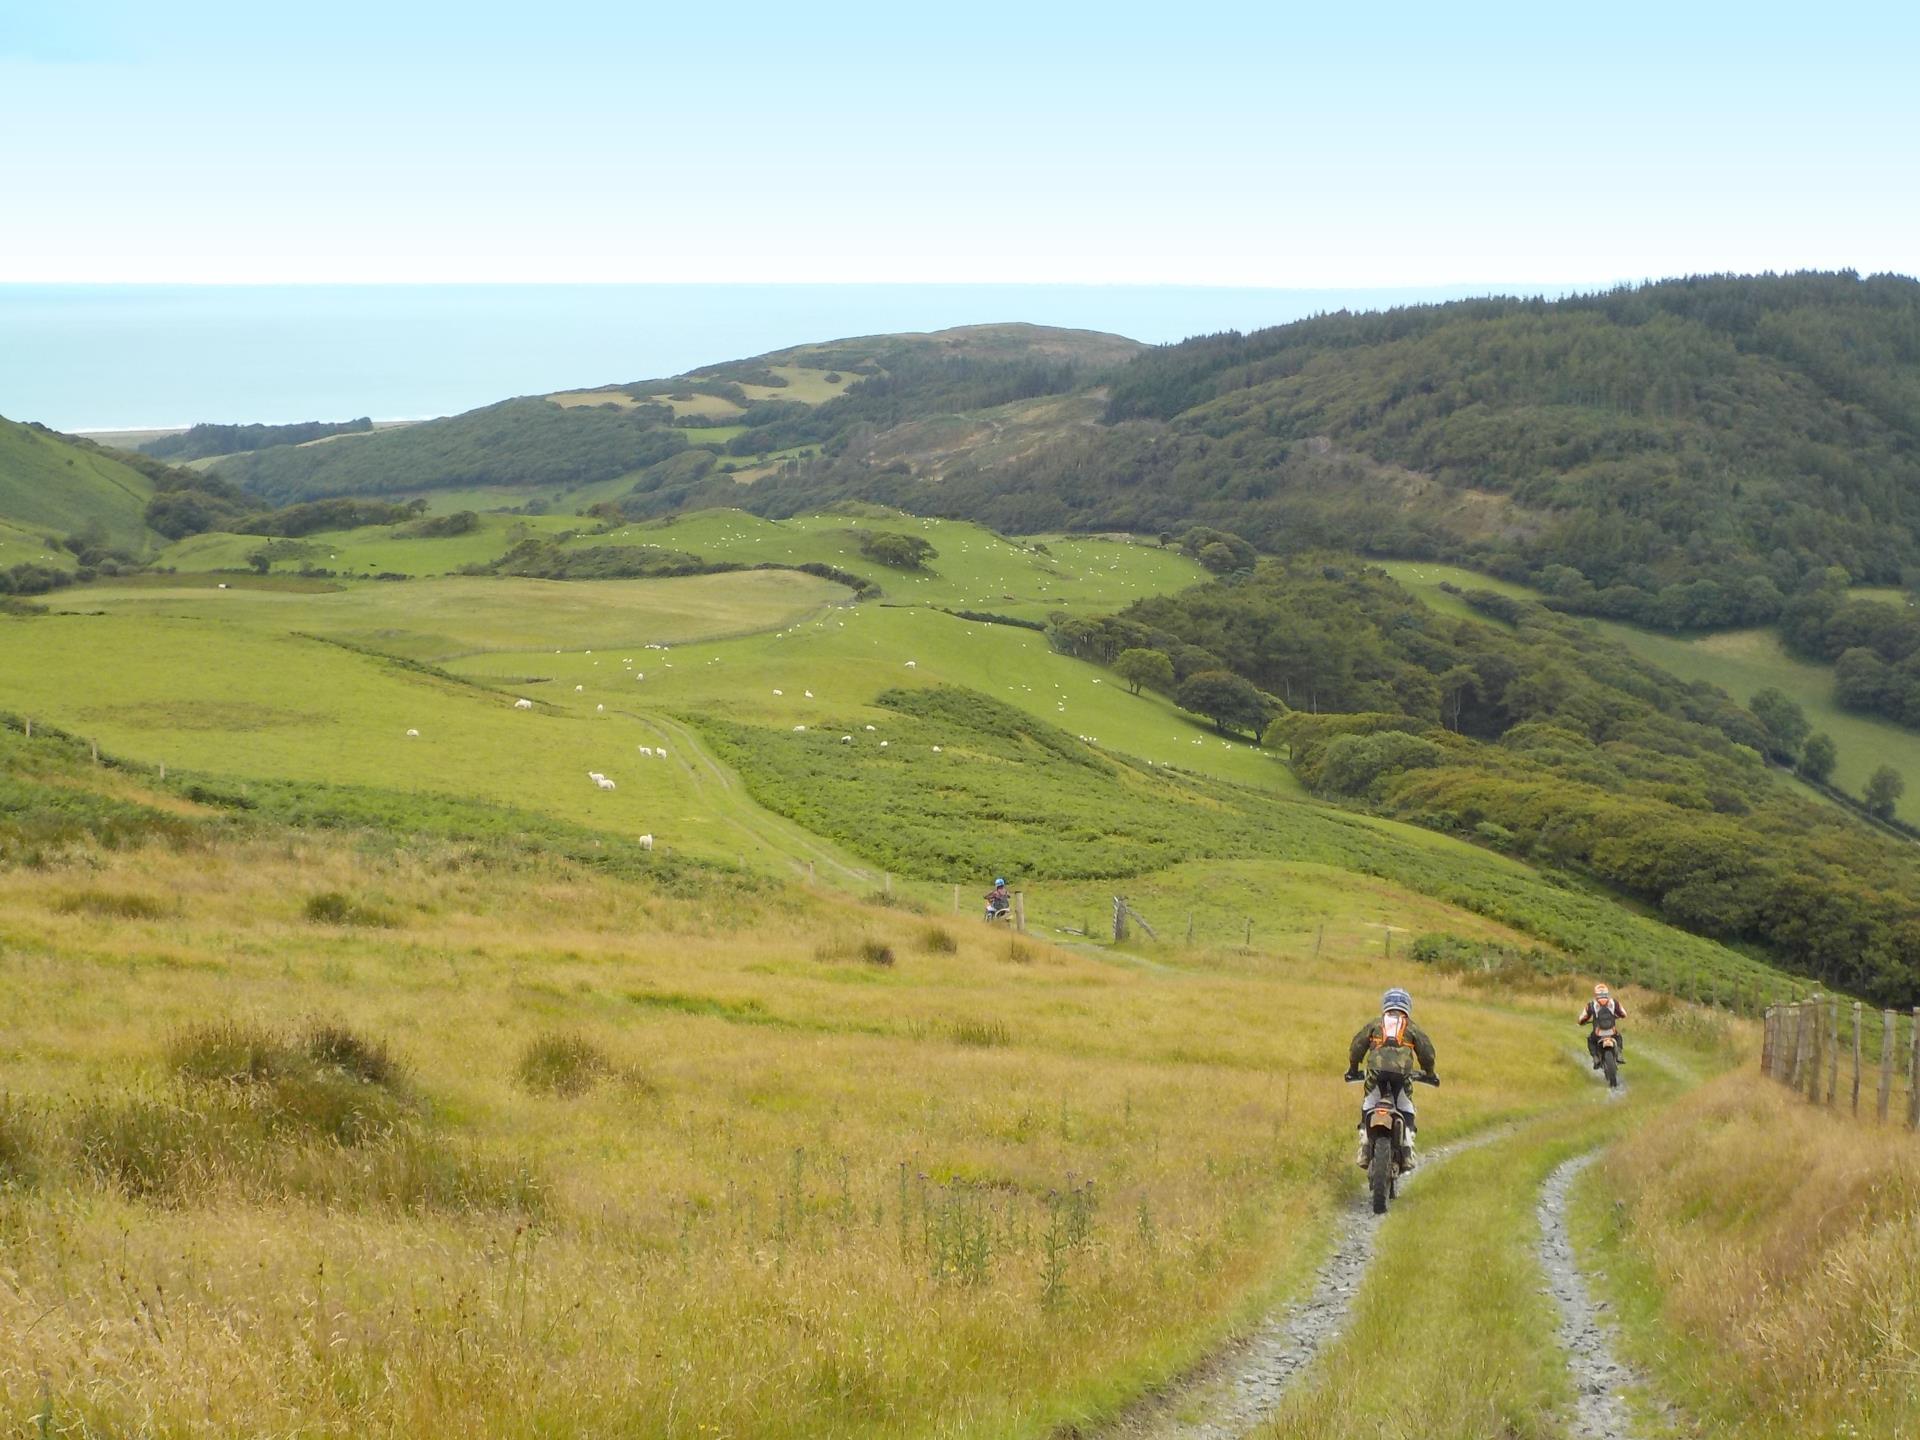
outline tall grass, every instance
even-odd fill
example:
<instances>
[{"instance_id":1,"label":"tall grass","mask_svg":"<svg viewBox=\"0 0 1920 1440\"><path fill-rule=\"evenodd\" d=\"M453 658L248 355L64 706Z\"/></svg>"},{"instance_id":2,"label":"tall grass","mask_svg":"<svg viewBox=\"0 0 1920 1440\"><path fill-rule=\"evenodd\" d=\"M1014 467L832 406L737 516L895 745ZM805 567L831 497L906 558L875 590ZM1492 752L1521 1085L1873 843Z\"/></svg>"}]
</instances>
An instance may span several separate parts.
<instances>
[{"instance_id":1,"label":"tall grass","mask_svg":"<svg viewBox=\"0 0 1920 1440\"><path fill-rule=\"evenodd\" d=\"M1621 1145L1582 1199L1579 1219L1600 1260L1603 1278L1635 1322L1640 1357L1701 1420L1700 1434L1761 1440L1811 1435L1901 1438L1920 1431L1920 1145L1909 1131L1811 1107L1777 1086L1744 1072L1719 1079L1682 1104L1672 1124L1643 1128Z\"/></svg>"}]
</instances>

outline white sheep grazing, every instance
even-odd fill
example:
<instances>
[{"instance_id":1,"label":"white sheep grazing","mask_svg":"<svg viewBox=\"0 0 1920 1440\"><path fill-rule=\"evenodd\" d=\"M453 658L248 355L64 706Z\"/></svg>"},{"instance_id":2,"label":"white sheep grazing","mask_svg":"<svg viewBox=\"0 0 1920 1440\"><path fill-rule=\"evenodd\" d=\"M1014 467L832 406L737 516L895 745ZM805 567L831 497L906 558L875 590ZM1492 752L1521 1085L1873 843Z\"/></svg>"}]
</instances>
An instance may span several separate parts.
<instances>
[{"instance_id":1,"label":"white sheep grazing","mask_svg":"<svg viewBox=\"0 0 1920 1440\"><path fill-rule=\"evenodd\" d=\"M612 780L604 775L600 775L595 779L595 783L598 788L604 791L612 791L616 789L616 783Z\"/></svg>"},{"instance_id":2,"label":"white sheep grazing","mask_svg":"<svg viewBox=\"0 0 1920 1440\"><path fill-rule=\"evenodd\" d=\"M644 681L645 677L644 672L636 672L635 676L636 682Z\"/></svg>"},{"instance_id":3,"label":"white sheep grazing","mask_svg":"<svg viewBox=\"0 0 1920 1440\"><path fill-rule=\"evenodd\" d=\"M606 778L601 772L588 772L589 778L597 783Z\"/></svg>"},{"instance_id":4,"label":"white sheep grazing","mask_svg":"<svg viewBox=\"0 0 1920 1440\"><path fill-rule=\"evenodd\" d=\"M937 745L931 747L933 753L937 754L942 753L942 747Z\"/></svg>"},{"instance_id":5,"label":"white sheep grazing","mask_svg":"<svg viewBox=\"0 0 1920 1440\"><path fill-rule=\"evenodd\" d=\"M910 660L905 663L905 668L916 668L917 662Z\"/></svg>"},{"instance_id":6,"label":"white sheep grazing","mask_svg":"<svg viewBox=\"0 0 1920 1440\"><path fill-rule=\"evenodd\" d=\"M772 692L773 695L777 697L783 697L784 691L775 687Z\"/></svg>"},{"instance_id":7,"label":"white sheep grazing","mask_svg":"<svg viewBox=\"0 0 1920 1440\"><path fill-rule=\"evenodd\" d=\"M596 712L604 712L605 707L603 703L598 703L596 706Z\"/></svg>"},{"instance_id":8,"label":"white sheep grazing","mask_svg":"<svg viewBox=\"0 0 1920 1440\"><path fill-rule=\"evenodd\" d=\"M655 752L656 758L665 759L668 755L668 751L666 747L662 746L657 748Z\"/></svg>"},{"instance_id":9,"label":"white sheep grazing","mask_svg":"<svg viewBox=\"0 0 1920 1440\"><path fill-rule=\"evenodd\" d=\"M880 748L888 748L890 743L889 741L883 740L879 742Z\"/></svg>"},{"instance_id":10,"label":"white sheep grazing","mask_svg":"<svg viewBox=\"0 0 1920 1440\"><path fill-rule=\"evenodd\" d=\"M851 744L853 739L851 734L840 736L841 743L846 744Z\"/></svg>"},{"instance_id":11,"label":"white sheep grazing","mask_svg":"<svg viewBox=\"0 0 1920 1440\"><path fill-rule=\"evenodd\" d=\"M650 833L646 833L638 837L638 844L643 851L651 852L654 846L654 836Z\"/></svg>"},{"instance_id":12,"label":"white sheep grazing","mask_svg":"<svg viewBox=\"0 0 1920 1440\"><path fill-rule=\"evenodd\" d=\"M514 703L514 708L521 710L531 710L534 706L532 700L525 698L518 698Z\"/></svg>"},{"instance_id":13,"label":"white sheep grazing","mask_svg":"<svg viewBox=\"0 0 1920 1440\"><path fill-rule=\"evenodd\" d=\"M639 754L645 757L651 758L654 754L652 747L643 745L637 747Z\"/></svg>"},{"instance_id":14,"label":"white sheep grazing","mask_svg":"<svg viewBox=\"0 0 1920 1440\"><path fill-rule=\"evenodd\" d=\"M814 697L812 690L804 690L804 698L813 699Z\"/></svg>"},{"instance_id":15,"label":"white sheep grazing","mask_svg":"<svg viewBox=\"0 0 1920 1440\"><path fill-rule=\"evenodd\" d=\"M868 724L864 727L867 732L873 732L877 729L873 724Z\"/></svg>"},{"instance_id":16,"label":"white sheep grazing","mask_svg":"<svg viewBox=\"0 0 1920 1440\"><path fill-rule=\"evenodd\" d=\"M796 733L803 732L808 728L803 724L801 725L795 725L793 728Z\"/></svg>"},{"instance_id":17,"label":"white sheep grazing","mask_svg":"<svg viewBox=\"0 0 1920 1440\"><path fill-rule=\"evenodd\" d=\"M217 589L224 590L228 589L228 585L224 582L217 583ZM45 555L40 558L47 558Z\"/></svg>"},{"instance_id":18,"label":"white sheep grazing","mask_svg":"<svg viewBox=\"0 0 1920 1440\"><path fill-rule=\"evenodd\" d=\"M419 730L415 728L409 728L406 732L406 736L410 738L417 738L420 734Z\"/></svg>"},{"instance_id":19,"label":"white sheep grazing","mask_svg":"<svg viewBox=\"0 0 1920 1440\"><path fill-rule=\"evenodd\" d=\"M578 684L575 687L575 693L584 693L584 685Z\"/></svg>"}]
</instances>

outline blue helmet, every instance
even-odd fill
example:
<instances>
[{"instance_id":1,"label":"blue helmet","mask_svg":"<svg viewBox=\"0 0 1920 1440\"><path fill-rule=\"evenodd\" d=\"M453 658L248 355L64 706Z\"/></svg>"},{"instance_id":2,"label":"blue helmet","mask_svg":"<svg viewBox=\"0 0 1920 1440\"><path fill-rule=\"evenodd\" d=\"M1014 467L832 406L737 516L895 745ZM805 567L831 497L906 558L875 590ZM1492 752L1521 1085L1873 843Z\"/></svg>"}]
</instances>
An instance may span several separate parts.
<instances>
[{"instance_id":1,"label":"blue helmet","mask_svg":"<svg viewBox=\"0 0 1920 1440\"><path fill-rule=\"evenodd\" d=\"M994 884L997 886L1003 886L1007 883L1004 877L996 877Z\"/></svg>"},{"instance_id":2,"label":"blue helmet","mask_svg":"<svg viewBox=\"0 0 1920 1440\"><path fill-rule=\"evenodd\" d=\"M1384 993L1381 1004L1382 1011L1398 1010L1410 1017L1412 1006L1410 994L1404 989L1395 986Z\"/></svg>"}]
</instances>

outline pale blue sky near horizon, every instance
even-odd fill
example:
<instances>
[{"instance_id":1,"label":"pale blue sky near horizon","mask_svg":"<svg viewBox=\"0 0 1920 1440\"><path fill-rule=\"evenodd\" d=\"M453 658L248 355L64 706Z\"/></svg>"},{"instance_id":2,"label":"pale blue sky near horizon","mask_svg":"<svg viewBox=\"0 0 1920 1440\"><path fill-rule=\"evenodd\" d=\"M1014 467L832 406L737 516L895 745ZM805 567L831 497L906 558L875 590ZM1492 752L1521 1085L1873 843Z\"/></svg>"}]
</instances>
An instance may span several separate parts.
<instances>
[{"instance_id":1,"label":"pale blue sky near horizon","mask_svg":"<svg viewBox=\"0 0 1920 1440\"><path fill-rule=\"evenodd\" d=\"M1920 108L1910 68L1920 43L1920 6L1621 3L1589 9L1527 5L976 4L948 9L867 3L690 5L580 0L563 7L338 0L323 9L231 3L10 0L0 3L0 282L718 282L1163 284L1290 288L1594 284L1708 270L1920 268Z\"/></svg>"}]
</instances>

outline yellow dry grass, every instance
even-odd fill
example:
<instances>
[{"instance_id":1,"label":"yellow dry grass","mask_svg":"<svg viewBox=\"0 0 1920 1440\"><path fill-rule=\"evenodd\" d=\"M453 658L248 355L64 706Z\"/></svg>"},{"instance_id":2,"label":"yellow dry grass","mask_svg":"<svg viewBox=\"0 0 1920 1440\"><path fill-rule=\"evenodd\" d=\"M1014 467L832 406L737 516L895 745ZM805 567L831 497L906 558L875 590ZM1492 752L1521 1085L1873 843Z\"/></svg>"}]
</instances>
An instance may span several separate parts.
<instances>
[{"instance_id":1,"label":"yellow dry grass","mask_svg":"<svg viewBox=\"0 0 1920 1440\"><path fill-rule=\"evenodd\" d=\"M1700 1420L1699 1435L1765 1439L1804 1436L1905 1437L1920 1431L1920 1140L1899 1124L1883 1127L1810 1105L1750 1071L1721 1078L1681 1104L1669 1124L1643 1128L1617 1150L1586 1203L1586 1224L1619 1297L1646 1325L1641 1357Z\"/></svg>"},{"instance_id":2,"label":"yellow dry grass","mask_svg":"<svg viewBox=\"0 0 1920 1440\"><path fill-rule=\"evenodd\" d=\"M59 1433L378 1435L993 1435L1028 1433L1102 1409L1191 1355L1266 1287L1310 1262L1345 1167L1352 1096L1336 1080L1349 1033L1376 1001L1371 963L1125 966L989 931L789 890L746 892L706 881L673 895L522 855L289 837L73 857L67 864L1 874L0 1166L14 1165L0 1192L0 1414ZM534 1177L537 1206L347 1203L279 1194L214 1153L192 1189L144 1199L97 1177L60 1144L85 1106L182 1101L164 1056L183 1027L220 1015L277 1028L323 1017L393 1046L436 1144ZM1448 981L1421 981L1423 1018L1453 1053L1444 1098L1428 1102L1433 1142L1586 1084L1563 1060L1562 1015L1480 1003ZM533 1093L517 1077L527 1046L558 1034L606 1058L580 1094ZM349 895L387 928L313 924L304 906L323 890ZM324 1157L338 1174L363 1162L351 1151Z\"/></svg>"}]
</instances>

